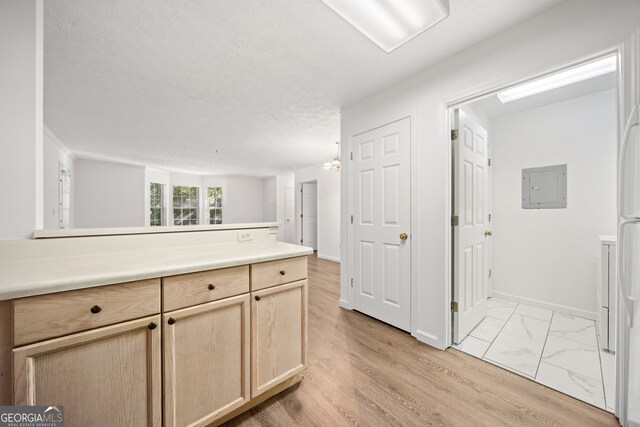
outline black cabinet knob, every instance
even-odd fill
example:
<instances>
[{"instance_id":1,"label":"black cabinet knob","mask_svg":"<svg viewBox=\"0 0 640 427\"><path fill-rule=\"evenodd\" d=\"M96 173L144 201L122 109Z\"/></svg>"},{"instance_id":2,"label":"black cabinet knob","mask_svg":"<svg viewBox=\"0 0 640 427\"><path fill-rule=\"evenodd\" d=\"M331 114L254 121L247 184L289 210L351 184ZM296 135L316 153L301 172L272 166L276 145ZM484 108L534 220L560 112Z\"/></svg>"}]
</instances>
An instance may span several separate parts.
<instances>
[{"instance_id":1,"label":"black cabinet knob","mask_svg":"<svg viewBox=\"0 0 640 427\"><path fill-rule=\"evenodd\" d=\"M171 316L168 320L168 324L171 325L175 324L176 323L176 319L172 317Z\"/></svg>"},{"instance_id":2,"label":"black cabinet knob","mask_svg":"<svg viewBox=\"0 0 640 427\"><path fill-rule=\"evenodd\" d=\"M280 270L280 273L283 277L286 273L286 270Z\"/></svg>"},{"instance_id":3,"label":"black cabinet knob","mask_svg":"<svg viewBox=\"0 0 640 427\"><path fill-rule=\"evenodd\" d=\"M155 322L151 322L148 326L149 329L152 330L156 329L157 328L157 324Z\"/></svg>"},{"instance_id":4,"label":"black cabinet knob","mask_svg":"<svg viewBox=\"0 0 640 427\"><path fill-rule=\"evenodd\" d=\"M255 298L256 301L260 301L261 297L258 295L256 295Z\"/></svg>"},{"instance_id":5,"label":"black cabinet knob","mask_svg":"<svg viewBox=\"0 0 640 427\"><path fill-rule=\"evenodd\" d=\"M96 314L101 312L102 310L102 306L98 305L95 305L90 309L91 313Z\"/></svg>"},{"instance_id":6,"label":"black cabinet knob","mask_svg":"<svg viewBox=\"0 0 640 427\"><path fill-rule=\"evenodd\" d=\"M209 290L213 290L215 289L215 285L213 284L209 284L208 287Z\"/></svg>"}]
</instances>

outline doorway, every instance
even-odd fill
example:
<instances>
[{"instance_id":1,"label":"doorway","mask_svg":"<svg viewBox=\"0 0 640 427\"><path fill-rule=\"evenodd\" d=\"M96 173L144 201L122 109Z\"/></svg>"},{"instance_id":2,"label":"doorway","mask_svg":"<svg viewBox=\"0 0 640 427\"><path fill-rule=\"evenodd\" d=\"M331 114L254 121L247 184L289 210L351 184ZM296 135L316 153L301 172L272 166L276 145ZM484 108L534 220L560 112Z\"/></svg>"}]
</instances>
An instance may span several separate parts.
<instances>
[{"instance_id":1,"label":"doorway","mask_svg":"<svg viewBox=\"0 0 640 427\"><path fill-rule=\"evenodd\" d=\"M318 214L318 196L317 181L301 182L301 236L300 241L301 245L310 247L317 251L318 247L317 243Z\"/></svg>"},{"instance_id":2,"label":"doorway","mask_svg":"<svg viewBox=\"0 0 640 427\"><path fill-rule=\"evenodd\" d=\"M605 73L512 100L508 97L527 83L458 105L451 109L452 133L452 341L457 349L606 410L615 411L615 338L603 325L615 319L615 283L607 274L612 261L602 252L605 245L615 245L616 224L617 94L617 76L615 67ZM571 69L575 74L580 67L602 61L617 62L615 56L592 59Z\"/></svg>"}]
</instances>

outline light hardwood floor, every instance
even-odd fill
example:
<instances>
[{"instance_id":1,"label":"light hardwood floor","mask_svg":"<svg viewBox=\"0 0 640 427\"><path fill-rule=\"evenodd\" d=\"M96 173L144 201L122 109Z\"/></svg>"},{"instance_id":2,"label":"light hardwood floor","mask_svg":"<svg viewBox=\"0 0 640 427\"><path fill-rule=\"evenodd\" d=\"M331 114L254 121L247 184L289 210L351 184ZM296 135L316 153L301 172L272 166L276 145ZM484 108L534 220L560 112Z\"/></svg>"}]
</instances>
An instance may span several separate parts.
<instances>
[{"instance_id":1,"label":"light hardwood floor","mask_svg":"<svg viewBox=\"0 0 640 427\"><path fill-rule=\"evenodd\" d=\"M619 424L613 415L456 350L440 351L419 342L408 334L359 313L339 308L339 264L310 256L309 261L309 320L308 367L301 383L228 422L225 426L335 426L348 425L371 426L398 425L408 426L445 425L504 426L509 425L606 426Z\"/></svg>"}]
</instances>

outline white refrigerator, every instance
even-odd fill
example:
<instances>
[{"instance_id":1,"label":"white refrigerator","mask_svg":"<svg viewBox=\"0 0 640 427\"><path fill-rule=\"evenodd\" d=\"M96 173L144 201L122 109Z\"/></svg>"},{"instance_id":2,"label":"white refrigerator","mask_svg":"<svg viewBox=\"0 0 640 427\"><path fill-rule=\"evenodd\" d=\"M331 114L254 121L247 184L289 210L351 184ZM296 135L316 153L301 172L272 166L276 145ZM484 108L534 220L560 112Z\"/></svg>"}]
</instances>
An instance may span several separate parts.
<instances>
[{"instance_id":1,"label":"white refrigerator","mask_svg":"<svg viewBox=\"0 0 640 427\"><path fill-rule=\"evenodd\" d=\"M616 412L623 426L640 427L640 126L640 32L636 31L623 45L620 60L621 81L620 88L620 137L618 149L618 242L617 246L618 290L618 320L616 361L617 397Z\"/></svg>"}]
</instances>

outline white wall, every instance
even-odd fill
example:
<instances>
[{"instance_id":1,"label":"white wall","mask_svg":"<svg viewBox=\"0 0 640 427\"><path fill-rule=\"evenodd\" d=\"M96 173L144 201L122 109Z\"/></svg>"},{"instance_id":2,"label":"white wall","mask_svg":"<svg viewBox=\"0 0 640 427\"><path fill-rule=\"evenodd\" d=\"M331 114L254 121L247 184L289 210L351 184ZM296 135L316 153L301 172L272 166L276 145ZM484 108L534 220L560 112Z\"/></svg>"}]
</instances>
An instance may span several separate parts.
<instances>
[{"instance_id":1,"label":"white wall","mask_svg":"<svg viewBox=\"0 0 640 427\"><path fill-rule=\"evenodd\" d=\"M268 177L263 179L263 220L273 222L277 221L277 182L276 175L272 177Z\"/></svg>"},{"instance_id":2,"label":"white wall","mask_svg":"<svg viewBox=\"0 0 640 427\"><path fill-rule=\"evenodd\" d=\"M75 163L74 185L75 197L74 211L75 215L75 227L80 228L129 227L144 226L146 214L145 207L145 168L116 163L82 159L77 159Z\"/></svg>"},{"instance_id":3,"label":"white wall","mask_svg":"<svg viewBox=\"0 0 640 427\"><path fill-rule=\"evenodd\" d=\"M262 222L264 217L263 210L264 210L263 179L258 177L234 176L228 176L226 179L226 207L223 203L223 221L226 223L241 223Z\"/></svg>"},{"instance_id":4,"label":"white wall","mask_svg":"<svg viewBox=\"0 0 640 427\"><path fill-rule=\"evenodd\" d=\"M23 238L29 237L35 229L42 229L43 219L42 159L43 155L43 18L42 0L8 0L2 2L2 10L0 14L0 103L0 193L2 200L2 209L0 209L0 239Z\"/></svg>"},{"instance_id":5,"label":"white wall","mask_svg":"<svg viewBox=\"0 0 640 427\"><path fill-rule=\"evenodd\" d=\"M71 152L49 128L45 126L43 144L44 144L43 157L43 225L44 229L54 229L59 228L60 220L59 212L60 194L59 170L61 165L67 170L71 172L71 200L70 227L74 228L74 214L73 210L74 198L74 165L75 157Z\"/></svg>"},{"instance_id":6,"label":"white wall","mask_svg":"<svg viewBox=\"0 0 640 427\"><path fill-rule=\"evenodd\" d=\"M586 317L595 318L597 307L597 259L600 253L599 235L616 235L616 178L617 136L616 95L613 89L493 119L491 123L492 168L493 296L514 297L522 301ZM521 169L567 163L568 191L566 209L522 209Z\"/></svg>"},{"instance_id":7,"label":"white wall","mask_svg":"<svg viewBox=\"0 0 640 427\"><path fill-rule=\"evenodd\" d=\"M450 238L450 182L451 170L448 113L447 103L461 102L480 92L486 93L546 72L555 67L574 62L603 50L617 47L640 23L640 2L633 0L619 0L614 3L595 0L574 0L565 2L430 68L395 84L343 110L341 120L342 159L347 159L353 136L403 117L412 117L412 234L412 334L419 339L438 348L445 348L450 340ZM343 227L341 232L342 252L349 254L349 163L344 161L342 170L341 215ZM349 283L351 268L346 255L342 258L341 277L341 306L350 308L352 298Z\"/></svg>"},{"instance_id":8,"label":"white wall","mask_svg":"<svg viewBox=\"0 0 640 427\"><path fill-rule=\"evenodd\" d=\"M318 256L320 258L341 262L340 237L340 173L336 171L325 170L320 166L295 171L296 217L298 234L297 241L300 241L300 190L302 182L313 181L317 181L318 207L318 214L317 218L318 226L317 238Z\"/></svg>"}]
</instances>

